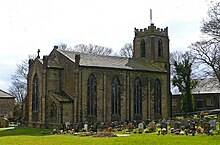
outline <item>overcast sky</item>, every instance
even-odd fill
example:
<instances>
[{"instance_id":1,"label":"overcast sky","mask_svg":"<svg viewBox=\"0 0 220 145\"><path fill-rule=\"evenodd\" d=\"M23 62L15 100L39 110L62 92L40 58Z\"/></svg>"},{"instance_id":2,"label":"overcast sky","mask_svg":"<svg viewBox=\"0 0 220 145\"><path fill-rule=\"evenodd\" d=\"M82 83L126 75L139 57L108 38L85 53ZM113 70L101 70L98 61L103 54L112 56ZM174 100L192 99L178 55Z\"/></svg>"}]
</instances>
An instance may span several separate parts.
<instances>
[{"instance_id":1,"label":"overcast sky","mask_svg":"<svg viewBox=\"0 0 220 145\"><path fill-rule=\"evenodd\" d=\"M7 90L10 85L11 79L11 75L15 72L16 64L20 64L22 60L28 59L28 55L37 54L37 49L41 50L40 56L48 55L53 48L54 45L61 43L65 43L70 46L73 46L77 44L95 44L112 48L117 53L125 43L132 43L134 35L134 27L139 29L148 27L150 24L150 9L153 9L153 22L157 27L162 28L168 27L170 42L170 48L171 52L177 50L186 50L189 45L194 42L199 40L201 36L200 29L202 19L207 17L207 11L209 0L0 0L0 57L0 89Z\"/></svg>"}]
</instances>

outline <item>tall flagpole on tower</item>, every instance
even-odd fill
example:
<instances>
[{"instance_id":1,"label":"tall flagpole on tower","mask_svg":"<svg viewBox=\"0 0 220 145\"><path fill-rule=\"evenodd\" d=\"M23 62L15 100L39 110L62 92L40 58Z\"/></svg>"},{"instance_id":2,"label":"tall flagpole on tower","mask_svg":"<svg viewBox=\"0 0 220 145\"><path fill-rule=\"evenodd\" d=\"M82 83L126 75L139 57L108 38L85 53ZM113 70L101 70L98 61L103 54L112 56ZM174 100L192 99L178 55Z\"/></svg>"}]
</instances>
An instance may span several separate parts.
<instances>
[{"instance_id":1,"label":"tall flagpole on tower","mask_svg":"<svg viewBox=\"0 0 220 145\"><path fill-rule=\"evenodd\" d=\"M150 9L150 22L152 25L152 9Z\"/></svg>"}]
</instances>

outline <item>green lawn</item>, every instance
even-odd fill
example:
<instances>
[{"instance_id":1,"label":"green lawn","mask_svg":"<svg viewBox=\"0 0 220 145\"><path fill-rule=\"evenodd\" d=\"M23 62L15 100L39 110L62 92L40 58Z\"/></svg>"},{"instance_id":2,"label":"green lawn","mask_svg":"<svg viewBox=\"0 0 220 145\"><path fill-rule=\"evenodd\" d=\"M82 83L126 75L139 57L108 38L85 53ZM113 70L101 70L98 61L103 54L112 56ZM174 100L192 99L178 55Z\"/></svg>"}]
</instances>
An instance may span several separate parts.
<instances>
[{"instance_id":1,"label":"green lawn","mask_svg":"<svg viewBox=\"0 0 220 145\"><path fill-rule=\"evenodd\" d=\"M16 129L10 129L6 130L0 129L0 145L63 145L117 145L170 145L220 145L220 135L211 136L203 135L190 136L180 135L174 135L170 134L166 135L157 135L156 133L148 134L131 134L130 136L122 137L102 138L88 137L84 137L74 136L69 134L65 135L45 135L41 134L42 129L26 128L18 128Z\"/></svg>"}]
</instances>

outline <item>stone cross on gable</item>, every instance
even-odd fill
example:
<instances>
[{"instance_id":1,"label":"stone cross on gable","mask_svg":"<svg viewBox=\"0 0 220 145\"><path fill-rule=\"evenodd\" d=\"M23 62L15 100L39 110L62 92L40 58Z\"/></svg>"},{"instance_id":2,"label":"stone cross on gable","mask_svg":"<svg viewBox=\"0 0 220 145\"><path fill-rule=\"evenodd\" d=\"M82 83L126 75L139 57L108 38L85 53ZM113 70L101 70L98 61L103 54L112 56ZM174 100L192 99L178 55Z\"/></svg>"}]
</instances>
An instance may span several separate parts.
<instances>
[{"instance_id":1,"label":"stone cross on gable","mask_svg":"<svg viewBox=\"0 0 220 145\"><path fill-rule=\"evenodd\" d=\"M38 49L37 54L38 52L37 58L40 58L40 49Z\"/></svg>"}]
</instances>

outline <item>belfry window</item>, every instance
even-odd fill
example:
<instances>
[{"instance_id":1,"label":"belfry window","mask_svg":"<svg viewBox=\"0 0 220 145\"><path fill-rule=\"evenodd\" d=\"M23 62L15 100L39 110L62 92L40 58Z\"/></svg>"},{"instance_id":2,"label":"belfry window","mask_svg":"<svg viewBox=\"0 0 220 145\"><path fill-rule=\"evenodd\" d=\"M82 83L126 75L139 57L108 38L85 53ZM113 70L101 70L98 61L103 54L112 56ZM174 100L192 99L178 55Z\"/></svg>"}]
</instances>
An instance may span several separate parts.
<instances>
[{"instance_id":1,"label":"belfry window","mask_svg":"<svg viewBox=\"0 0 220 145\"><path fill-rule=\"evenodd\" d=\"M134 114L142 114L142 90L141 81L138 77L134 82Z\"/></svg>"},{"instance_id":2,"label":"belfry window","mask_svg":"<svg viewBox=\"0 0 220 145\"><path fill-rule=\"evenodd\" d=\"M33 77L32 90L32 111L38 111L39 105L39 101L38 103L39 97L39 82L38 77L35 73L34 79Z\"/></svg>"},{"instance_id":3,"label":"belfry window","mask_svg":"<svg viewBox=\"0 0 220 145\"><path fill-rule=\"evenodd\" d=\"M120 81L118 77L116 76L115 76L112 81L112 114L119 115L121 114L121 105L120 98L121 100L120 85Z\"/></svg>"},{"instance_id":4,"label":"belfry window","mask_svg":"<svg viewBox=\"0 0 220 145\"><path fill-rule=\"evenodd\" d=\"M161 83L159 79L157 79L155 80L154 89L154 113L157 114L162 114L161 109Z\"/></svg>"},{"instance_id":5,"label":"belfry window","mask_svg":"<svg viewBox=\"0 0 220 145\"><path fill-rule=\"evenodd\" d=\"M162 57L163 47L163 43L161 39L158 41L158 57Z\"/></svg>"},{"instance_id":6,"label":"belfry window","mask_svg":"<svg viewBox=\"0 0 220 145\"><path fill-rule=\"evenodd\" d=\"M145 57L146 56L146 52L145 43L144 39L142 39L140 45L140 47L141 57Z\"/></svg>"},{"instance_id":7,"label":"belfry window","mask_svg":"<svg viewBox=\"0 0 220 145\"><path fill-rule=\"evenodd\" d=\"M95 76L92 74L91 74L88 79L88 89L87 104L87 115L95 115L96 117L97 113L97 85Z\"/></svg>"}]
</instances>

